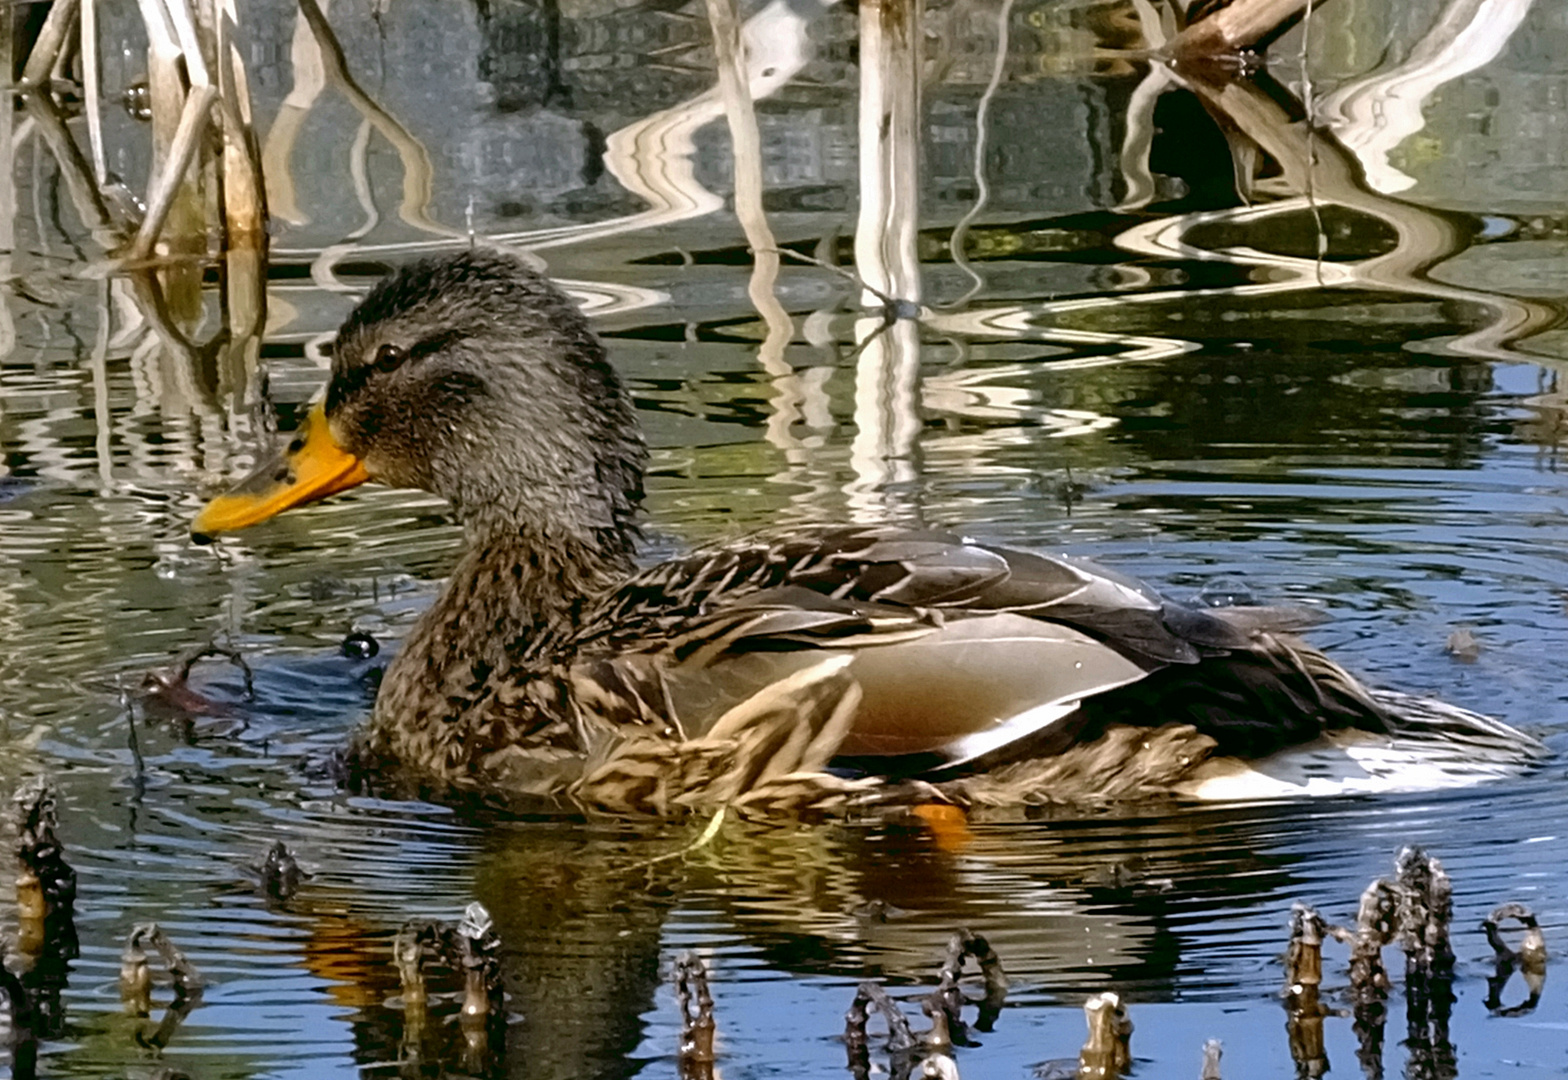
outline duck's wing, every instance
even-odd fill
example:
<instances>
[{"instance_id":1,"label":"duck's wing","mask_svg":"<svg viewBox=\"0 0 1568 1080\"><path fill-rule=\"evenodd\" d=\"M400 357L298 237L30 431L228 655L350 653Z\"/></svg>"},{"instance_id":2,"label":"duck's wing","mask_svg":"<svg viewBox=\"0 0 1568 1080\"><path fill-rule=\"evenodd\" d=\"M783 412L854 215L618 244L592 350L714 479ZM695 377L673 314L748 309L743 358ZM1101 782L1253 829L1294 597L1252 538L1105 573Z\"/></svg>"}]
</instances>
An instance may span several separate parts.
<instances>
[{"instance_id":1,"label":"duck's wing","mask_svg":"<svg viewBox=\"0 0 1568 1080\"><path fill-rule=\"evenodd\" d=\"M714 546L651 568L629 580L592 613L577 641L579 697L614 726L630 718L649 724L669 717L676 737L691 738L756 692L834 655L846 656L862 697L839 753L915 773L957 765L1048 732L1062 746L1072 739L1080 702L1171 664L1192 664L1219 651L1246 645L1248 632L1200 613L1171 608L1144 584L1084 561L988 547L950 534L879 528L842 527Z\"/></svg>"},{"instance_id":2,"label":"duck's wing","mask_svg":"<svg viewBox=\"0 0 1568 1080\"><path fill-rule=\"evenodd\" d=\"M632 577L585 614L576 633L577 649L667 646L683 653L700 649L743 611L770 610L774 618L747 633L752 640L774 633L806 645L847 634L894 633L915 626L931 627L952 619L1007 613L1071 625L1144 664L1193 663L1211 650L1245 646L1249 632L1232 621L1167 603L1145 583L1082 559L1012 550L979 544L954 534L870 526L845 526L758 536L696 550L691 555L656 565Z\"/></svg>"},{"instance_id":3,"label":"duck's wing","mask_svg":"<svg viewBox=\"0 0 1568 1080\"><path fill-rule=\"evenodd\" d=\"M837 528L709 548L641 573L601 603L577 647L576 698L610 741L623 740L628 721L725 764L718 776L735 776L758 764L744 752L723 758L719 745L810 745L812 764L789 775L831 776L817 766L833 737L832 759L882 774L950 777L1012 760L1024 771L998 782L1011 802L1021 788L1070 798L1074 781L1098 791L1113 772L1128 790L1180 787L1211 759L1256 759L1326 738L1360 746L1442 748L1449 758L1478 755L1513 770L1538 758L1540 746L1504 725L1454 707L1370 690L1328 658L1283 631L1312 621L1299 611L1259 608L1197 609L1167 602L1146 585L1085 560L994 548L948 534L873 528ZM743 740L727 735L737 717L768 717ZM853 714L847 716L837 689L855 687ZM1061 766L1029 773L1024 760ZM1108 771L1106 755L1128 757Z\"/></svg>"}]
</instances>

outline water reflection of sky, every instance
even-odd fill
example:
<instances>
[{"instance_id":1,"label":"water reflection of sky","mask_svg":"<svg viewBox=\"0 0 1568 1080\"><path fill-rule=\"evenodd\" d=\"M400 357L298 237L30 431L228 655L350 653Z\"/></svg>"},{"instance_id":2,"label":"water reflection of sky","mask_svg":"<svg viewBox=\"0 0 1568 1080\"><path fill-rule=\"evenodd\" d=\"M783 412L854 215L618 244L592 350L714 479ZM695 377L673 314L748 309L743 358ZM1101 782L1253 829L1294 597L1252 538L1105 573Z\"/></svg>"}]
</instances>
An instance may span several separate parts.
<instances>
[{"instance_id":1,"label":"water reflection of sky","mask_svg":"<svg viewBox=\"0 0 1568 1080\"><path fill-rule=\"evenodd\" d=\"M1566 927L1561 770L1463 796L1084 814L984 823L964 851L942 851L922 829L833 823L727 826L709 851L648 866L693 836L687 825L472 821L448 810L345 796L320 767L369 704L366 665L337 651L350 627L393 644L432 593L459 540L432 499L382 489L344 498L203 551L185 538L201 494L249 465L277 415L286 427L323 380L322 346L359 293L390 263L479 233L532 249L592 312L633 391L653 448L649 554L775 521L851 517L949 525L998 541L1089 554L1187 597L1218 580L1331 613L1312 639L1372 679L1493 711L1564 748L1559 656L1568 642L1561 332L1564 26L1549 3L1342 3L1318 10L1303 84L1298 30L1272 48L1272 83L1180 77L1131 51L1166 32L1158 9L1032 3L928 8L921 112L893 94L886 114L919 166L862 168L860 15L854 6L775 3L742 11L758 149L747 159L716 80L706 8L599 5L330 8L354 87L333 75L291 3L250 4L240 14L275 227L263 341L218 337L228 293L209 275L200 312L164 314L134 279L106 274L52 158L21 112L7 121L16 204L0 279L0 758L13 775L45 770L61 788L63 832L82 876L82 950L65 992L67 1025L43 1050L49 1072L150 1075L162 1060L196 1075L346 1075L407 1060L388 942L405 918L452 917L477 895L502 925L514 1012L503 1071L512 1076L673 1076L677 1032L668 963L690 947L713 964L725 1073L838 1075L843 1014L861 977L881 978L904 999L930 984L948 932L963 924L990 936L1015 982L997 1030L959 1055L965 1075L1018 1075L1081 1044L1083 994L1114 987L1132 998L1140 1074L1196 1075L1203 1040L1225 1040L1225 1076L1292 1076L1276 994L1289 904L1301 898L1341 920L1402 843L1429 844L1455 875L1460 979L1452 1031L1465 1075L1557 1076L1568 1018L1553 981L1530 1017L1486 1018L1481 915L1503 899L1532 904L1554 945ZM126 931L158 919L215 983L161 1056L138 1045L113 986ZM135 752L120 691L212 634L235 641L256 669L256 701L222 660L197 667L198 714L137 712ZM295 903L267 908L241 870L282 837L313 874ZM142 76L139 15L105 8L104 81L111 97ZM893 288L917 284L927 312L882 330L836 263ZM112 108L103 115L111 169L132 184L147 171L145 127ZM1329 1019L1331 1076L1356 1073L1349 1019ZM803 257L757 271L758 228ZM1443 651L1458 626L1483 644L1470 664ZM1394 997L1387 1062L1402 1067L1403 1004ZM860 914L875 900L900 912L885 923ZM1301 123L1310 92L1322 131Z\"/></svg>"}]
</instances>

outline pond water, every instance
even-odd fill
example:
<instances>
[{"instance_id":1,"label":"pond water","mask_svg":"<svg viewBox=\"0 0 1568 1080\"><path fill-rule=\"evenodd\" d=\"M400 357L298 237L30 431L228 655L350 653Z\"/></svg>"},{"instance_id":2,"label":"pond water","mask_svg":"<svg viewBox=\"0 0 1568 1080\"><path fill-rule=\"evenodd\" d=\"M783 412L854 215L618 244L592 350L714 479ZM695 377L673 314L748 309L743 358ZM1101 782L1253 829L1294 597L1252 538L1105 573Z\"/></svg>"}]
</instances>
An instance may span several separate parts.
<instances>
[{"instance_id":1,"label":"pond water","mask_svg":"<svg viewBox=\"0 0 1568 1080\"><path fill-rule=\"evenodd\" d=\"M1568 752L1568 481L1565 477L1568 257L1568 9L1540 0L1333 2L1271 48L1272 68L1240 82L1170 70L1141 57L1165 10L1121 3L932 2L923 14L921 92L894 83L895 109L919 103L892 176L891 255L855 248L870 187L857 158L865 12L810 0L744 8L759 148L730 138L703 4L564 0L533 5L334 4L328 11L355 88L335 75L291 3L242 4L241 31L274 224L263 339L220 335L232 268L185 281L195 307L171 314L103 260L36 125L12 115L0 311L0 758L8 785L39 774L55 784L65 853L80 875L79 946L39 1045L39 1072L65 1076L309 1077L464 1074L573 1078L677 1076L680 1023L670 970L690 950L710 967L723 1076L847 1075L842 1019L861 980L878 980L915 1015L955 928L986 935L1013 982L995 1028L955 1054L965 1077L1017 1077L1078 1052L1086 994L1114 989L1131 1005L1133 1076L1198 1077L1204 1040L1222 1039L1224 1077L1375 1076L1347 1014L1325 1019L1326 1062L1293 1062L1280 993L1291 903L1304 900L1341 923L1403 845L1426 846L1453 875L1458 976L1447 1038L1408 1037L1402 992L1394 990L1381 1064L1390 1075L1557 1077L1568 1059L1568 1000L1554 971L1533 1011L1494 1016L1486 1004L1492 955L1478 923L1505 900L1529 904L1557 950L1568 936L1568 814L1561 757L1529 776L1460 793L1253 805L1065 809L976 821L961 844L911 823L725 821L707 844L683 854L708 822L491 818L346 794L322 767L371 704L374 672L435 590L461 539L437 501L368 488L202 549L188 540L189 519L323 383L322 341L386 266L479 233L534 252L588 307L634 393L652 447L648 559L768 523L844 519L948 526L992 542L1085 554L1187 599L1206 589L1318 606L1329 616L1310 639L1369 680L1490 712ZM389 949L408 919L455 919L476 898L496 917L511 1020L484 1053L467 1053L446 1005L411 1039ZM127 934L144 921L159 923L210 984L184 1018L128 1014L116 985ZM100 3L104 88L113 100L144 77L145 40L134 4ZM238 651L255 678L218 656L196 664L189 695L148 695L143 678L209 642ZM268 900L247 870L281 839L309 874L289 901ZM118 107L103 115L112 172L145 175L147 131ZM839 264L928 310L888 327ZM792 252L771 283L753 268L759 219ZM382 644L372 660L343 654L354 630ZM1345 953L1329 946L1327 988L1346 985Z\"/></svg>"}]
</instances>

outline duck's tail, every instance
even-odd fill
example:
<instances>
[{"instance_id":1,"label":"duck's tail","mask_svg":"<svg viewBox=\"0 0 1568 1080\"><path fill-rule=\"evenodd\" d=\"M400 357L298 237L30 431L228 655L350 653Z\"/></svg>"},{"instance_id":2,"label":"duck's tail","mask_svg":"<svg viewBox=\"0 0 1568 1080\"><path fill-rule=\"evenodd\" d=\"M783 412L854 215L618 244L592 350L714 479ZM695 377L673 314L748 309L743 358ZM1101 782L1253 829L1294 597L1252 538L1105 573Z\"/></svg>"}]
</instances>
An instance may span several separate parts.
<instances>
[{"instance_id":1,"label":"duck's tail","mask_svg":"<svg viewBox=\"0 0 1568 1080\"><path fill-rule=\"evenodd\" d=\"M1354 728L1334 729L1307 743L1281 750L1253 762L1214 756L1178 789L1182 795L1208 800L1237 800L1426 791L1465 787L1518 775L1542 763L1551 753L1541 742L1496 719L1437 700L1388 690L1368 689L1366 693L1388 720L1385 732Z\"/></svg>"}]
</instances>

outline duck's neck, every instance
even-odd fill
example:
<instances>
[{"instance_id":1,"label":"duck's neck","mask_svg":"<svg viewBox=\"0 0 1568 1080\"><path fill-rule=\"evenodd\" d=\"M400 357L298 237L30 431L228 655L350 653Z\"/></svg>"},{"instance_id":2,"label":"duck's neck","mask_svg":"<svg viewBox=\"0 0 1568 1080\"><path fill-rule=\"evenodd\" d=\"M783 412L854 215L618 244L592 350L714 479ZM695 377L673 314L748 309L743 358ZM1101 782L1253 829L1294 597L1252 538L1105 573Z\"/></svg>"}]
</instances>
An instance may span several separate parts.
<instances>
[{"instance_id":1,"label":"duck's neck","mask_svg":"<svg viewBox=\"0 0 1568 1080\"><path fill-rule=\"evenodd\" d=\"M624 529L571 533L501 521L468 521L468 543L439 599L419 620L384 677L375 708L372 738L398 742L395 756L455 757L462 744L481 738L498 713L497 694L503 696L547 675L570 656L560 655L585 605L631 572L634 534ZM510 709L504 723L518 726L507 738L526 738L529 721L521 713L533 708L526 703Z\"/></svg>"}]
</instances>

